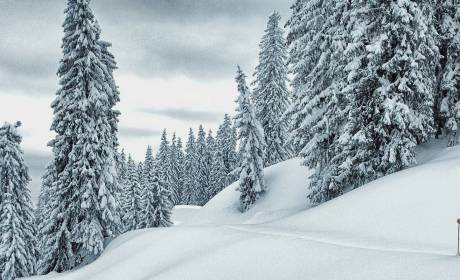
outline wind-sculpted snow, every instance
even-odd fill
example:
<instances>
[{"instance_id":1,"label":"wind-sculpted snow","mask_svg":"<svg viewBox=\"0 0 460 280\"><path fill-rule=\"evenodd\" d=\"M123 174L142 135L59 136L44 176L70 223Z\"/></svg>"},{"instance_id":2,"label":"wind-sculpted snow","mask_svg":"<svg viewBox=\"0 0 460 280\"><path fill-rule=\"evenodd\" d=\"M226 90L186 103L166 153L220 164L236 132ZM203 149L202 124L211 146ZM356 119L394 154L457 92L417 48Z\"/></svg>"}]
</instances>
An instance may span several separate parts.
<instances>
[{"instance_id":1,"label":"wind-sculpted snow","mask_svg":"<svg viewBox=\"0 0 460 280\"><path fill-rule=\"evenodd\" d=\"M310 173L309 169L301 165L301 159L295 158L264 169L264 174L268 190L253 207L243 214L238 209L238 204L239 194L236 189L238 185L236 182L225 189L204 206L202 210L193 217L188 224L198 225L203 224L255 224L275 220L298 212L305 209L309 206L306 202L307 190L306 183Z\"/></svg>"}]
</instances>

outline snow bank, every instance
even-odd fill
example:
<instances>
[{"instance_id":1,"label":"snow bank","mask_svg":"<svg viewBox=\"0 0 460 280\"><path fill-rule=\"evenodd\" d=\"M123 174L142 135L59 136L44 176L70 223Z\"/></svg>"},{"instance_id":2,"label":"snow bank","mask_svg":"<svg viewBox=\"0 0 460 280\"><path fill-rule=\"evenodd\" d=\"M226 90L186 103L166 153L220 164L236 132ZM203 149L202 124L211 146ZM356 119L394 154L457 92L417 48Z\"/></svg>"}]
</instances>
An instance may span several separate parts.
<instances>
[{"instance_id":1,"label":"snow bank","mask_svg":"<svg viewBox=\"0 0 460 280\"><path fill-rule=\"evenodd\" d=\"M217 195L209 202L186 224L193 225L232 224L255 224L270 221L291 215L309 207L306 201L306 184L307 180L310 175L309 169L301 165L301 161L298 157L264 169L265 180L268 187L268 190L252 208L243 214L238 210L239 202L239 192L236 191L237 183L232 184Z\"/></svg>"}]
</instances>

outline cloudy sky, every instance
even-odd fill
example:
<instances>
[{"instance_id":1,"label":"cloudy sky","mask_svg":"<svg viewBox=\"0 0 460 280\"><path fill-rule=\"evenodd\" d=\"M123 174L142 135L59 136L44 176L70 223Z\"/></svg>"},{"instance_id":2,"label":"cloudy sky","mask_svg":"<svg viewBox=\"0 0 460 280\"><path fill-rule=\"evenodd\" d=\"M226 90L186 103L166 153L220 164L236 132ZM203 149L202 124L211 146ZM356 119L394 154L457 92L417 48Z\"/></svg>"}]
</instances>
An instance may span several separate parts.
<instances>
[{"instance_id":1,"label":"cloudy sky","mask_svg":"<svg viewBox=\"0 0 460 280\"><path fill-rule=\"evenodd\" d=\"M116 57L119 68L115 73L122 100L118 107L121 113L119 138L122 146L137 159L141 161L147 144L158 145L161 129L167 128L169 133L175 131L180 137L185 137L189 127L195 128L201 123L208 129L215 129L225 113L232 113L236 96L234 81L236 64L240 64L247 73L251 74L257 62L258 44L266 25L267 18L275 10L280 11L284 22L289 14L289 7L292 1L282 0L92 0L92 6L101 27L103 39L113 43L112 51ZM36 190L44 166L49 159L49 151L46 144L53 136L49 129L52 117L50 105L57 88L56 70L61 54L62 23L66 0L0 0L0 122L22 120L23 146L33 179L32 186Z\"/></svg>"}]
</instances>

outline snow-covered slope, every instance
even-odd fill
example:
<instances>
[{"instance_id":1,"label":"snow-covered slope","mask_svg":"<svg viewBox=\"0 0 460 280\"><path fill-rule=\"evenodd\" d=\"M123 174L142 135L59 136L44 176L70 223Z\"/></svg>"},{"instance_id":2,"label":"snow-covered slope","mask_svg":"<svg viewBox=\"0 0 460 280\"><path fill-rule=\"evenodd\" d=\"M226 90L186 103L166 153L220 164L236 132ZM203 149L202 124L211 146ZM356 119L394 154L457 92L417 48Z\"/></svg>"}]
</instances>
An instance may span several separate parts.
<instances>
[{"instance_id":1,"label":"snow-covered slope","mask_svg":"<svg viewBox=\"0 0 460 280\"><path fill-rule=\"evenodd\" d=\"M344 195L330 202L275 223L270 225L278 228L282 226L284 230L299 231L319 238L327 231L328 241L333 237L341 241L368 247L387 248L448 254L454 253L457 244L456 233L456 220L460 215L460 149L455 148L427 163L372 182L361 188Z\"/></svg>"},{"instance_id":2,"label":"snow-covered slope","mask_svg":"<svg viewBox=\"0 0 460 280\"><path fill-rule=\"evenodd\" d=\"M300 159L295 158L264 169L264 179L269 187L269 192L260 198L256 205L243 214L238 210L239 200L239 192L236 191L237 183L232 184L217 195L198 212L187 224L192 225L233 224L255 224L275 220L296 213L309 207L306 197L306 182L311 172L305 167L301 165Z\"/></svg>"},{"instance_id":3,"label":"snow-covered slope","mask_svg":"<svg viewBox=\"0 0 460 280\"><path fill-rule=\"evenodd\" d=\"M407 280L460 279L460 258L455 257L457 232L456 219L460 214L460 147L444 149L425 147L423 152L424 164L383 178L318 207L307 209L305 188L308 170L298 166L299 160L295 159L270 168L266 172L269 191L248 214L241 215L236 211L238 195L234 190L235 186L230 186L203 208L190 214L182 213L189 220L176 227L138 231L126 234L112 242L102 256L92 264L78 270L60 275L45 276L37 279L101 280L106 279L250 279L381 280L402 279Z\"/></svg>"}]
</instances>

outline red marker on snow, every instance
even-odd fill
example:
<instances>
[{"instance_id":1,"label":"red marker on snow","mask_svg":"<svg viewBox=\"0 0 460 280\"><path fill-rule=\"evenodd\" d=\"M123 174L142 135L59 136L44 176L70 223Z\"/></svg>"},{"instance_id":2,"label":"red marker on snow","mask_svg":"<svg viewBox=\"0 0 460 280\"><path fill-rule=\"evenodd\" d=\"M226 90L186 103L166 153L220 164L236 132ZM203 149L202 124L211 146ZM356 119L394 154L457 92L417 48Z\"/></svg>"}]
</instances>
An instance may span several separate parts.
<instances>
[{"instance_id":1,"label":"red marker on snow","mask_svg":"<svg viewBox=\"0 0 460 280\"><path fill-rule=\"evenodd\" d=\"M458 219L457 220L458 229L457 236L457 256L460 256L460 218Z\"/></svg>"}]
</instances>

